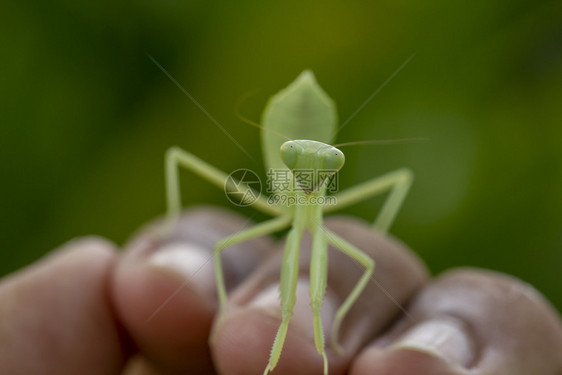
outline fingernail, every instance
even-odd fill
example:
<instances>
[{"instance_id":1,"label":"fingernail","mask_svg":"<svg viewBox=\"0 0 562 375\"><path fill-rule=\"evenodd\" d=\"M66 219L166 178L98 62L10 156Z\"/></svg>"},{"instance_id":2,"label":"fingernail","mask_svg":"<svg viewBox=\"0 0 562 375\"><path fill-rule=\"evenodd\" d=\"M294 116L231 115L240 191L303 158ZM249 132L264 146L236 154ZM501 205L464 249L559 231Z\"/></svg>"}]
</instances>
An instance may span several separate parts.
<instances>
[{"instance_id":1,"label":"fingernail","mask_svg":"<svg viewBox=\"0 0 562 375\"><path fill-rule=\"evenodd\" d=\"M188 243L171 243L165 245L150 256L148 262L152 265L172 273L178 276L187 282L204 296L214 295L215 291L215 282L212 257L211 252L204 248L196 244Z\"/></svg>"},{"instance_id":2,"label":"fingernail","mask_svg":"<svg viewBox=\"0 0 562 375\"><path fill-rule=\"evenodd\" d=\"M250 302L248 306L262 309L274 315L279 315L281 307L280 306L280 294L279 290L280 286L278 283L275 283L265 288L254 297Z\"/></svg>"},{"instance_id":3,"label":"fingernail","mask_svg":"<svg viewBox=\"0 0 562 375\"><path fill-rule=\"evenodd\" d=\"M289 325L296 329L313 342L314 338L313 315L310 304L309 290L310 284L308 280L304 279L297 280L296 297L296 302L293 311L293 315ZM276 283L267 287L257 295L254 298L249 304L249 306L259 308L276 317L280 317L281 313L280 284ZM322 308L320 312L325 338L328 339L329 328L335 316L336 306L335 296L328 291L325 295Z\"/></svg>"},{"instance_id":4,"label":"fingernail","mask_svg":"<svg viewBox=\"0 0 562 375\"><path fill-rule=\"evenodd\" d=\"M412 328L396 343L391 347L417 350L438 357L442 358L449 363L465 367L469 366L474 359L475 355L475 346L463 324L453 319L435 319L422 322Z\"/></svg>"}]
</instances>

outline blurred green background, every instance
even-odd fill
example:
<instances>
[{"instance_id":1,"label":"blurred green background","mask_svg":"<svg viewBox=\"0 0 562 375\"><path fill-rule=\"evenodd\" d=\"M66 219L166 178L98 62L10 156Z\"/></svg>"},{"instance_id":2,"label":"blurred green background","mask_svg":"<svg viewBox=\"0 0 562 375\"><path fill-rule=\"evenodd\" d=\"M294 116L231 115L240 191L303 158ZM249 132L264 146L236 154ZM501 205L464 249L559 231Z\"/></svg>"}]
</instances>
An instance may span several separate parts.
<instances>
[{"instance_id":1,"label":"blurred green background","mask_svg":"<svg viewBox=\"0 0 562 375\"><path fill-rule=\"evenodd\" d=\"M250 90L261 89L241 105L241 112L256 121L268 97L290 83L303 69L313 69L321 85L336 101L342 123L414 52L417 56L340 133L338 142L385 138L426 137L431 141L387 146L361 146L346 148L347 163L340 176L342 188L401 166L410 166L416 174L416 181L392 232L421 255L435 274L452 266L466 265L489 268L513 274L536 286L561 310L562 212L562 9L560 2L499 0L475 2L337 1L138 2L6 1L0 19L1 70L0 107L0 275L22 267L73 237L96 233L122 244L139 226L165 212L163 164L165 150L172 145L181 146L226 171L246 167L262 172L258 130L240 121L234 114L235 103ZM229 204L222 192L187 172L182 172L184 204ZM259 162L250 161L144 54L151 53ZM371 221L383 199L374 199L346 212ZM252 209L238 209L246 215L253 215Z\"/></svg>"}]
</instances>

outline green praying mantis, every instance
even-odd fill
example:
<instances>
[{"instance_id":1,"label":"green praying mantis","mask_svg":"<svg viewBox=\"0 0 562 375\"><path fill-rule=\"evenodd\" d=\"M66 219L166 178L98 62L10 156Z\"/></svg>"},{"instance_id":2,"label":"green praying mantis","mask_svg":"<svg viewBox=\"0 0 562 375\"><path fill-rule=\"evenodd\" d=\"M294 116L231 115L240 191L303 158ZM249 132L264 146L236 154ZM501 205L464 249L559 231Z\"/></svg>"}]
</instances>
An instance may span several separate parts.
<instances>
[{"instance_id":1,"label":"green praying mantis","mask_svg":"<svg viewBox=\"0 0 562 375\"><path fill-rule=\"evenodd\" d=\"M225 310L227 298L220 255L228 247L244 241L290 228L285 245L280 280L281 322L273 343L268 364L264 371L266 375L276 367L280 357L296 300L296 289L299 270L299 254L301 239L305 231L309 231L312 237L310 269L310 304L313 315L314 340L316 349L323 359L324 374L328 374L328 363L325 351L324 332L320 315L327 284L327 252L329 244L358 262L364 269L362 276L337 311L331 329L332 347L339 353L344 352L338 341L339 328L346 315L369 281L374 271L376 261L343 238L324 227L322 218L325 214L359 202L377 194L390 192L373 225L374 230L384 233L388 231L414 179L409 169L400 169L357 185L334 195L337 203L328 205L324 201L328 194L328 184L344 164L345 158L341 151L330 144L337 131L337 117L335 104L317 83L312 72L304 71L295 81L270 99L263 113L261 134L263 153L266 169L277 174L284 173L290 176L290 188L274 187L273 195L266 198L246 184L240 182L237 186L255 198L246 203L274 218L217 241L214 251L214 265L219 306L219 320ZM181 206L178 172L180 166L192 171L222 189L226 188L230 176L178 147L172 147L166 153L167 220L171 223L179 217Z\"/></svg>"}]
</instances>

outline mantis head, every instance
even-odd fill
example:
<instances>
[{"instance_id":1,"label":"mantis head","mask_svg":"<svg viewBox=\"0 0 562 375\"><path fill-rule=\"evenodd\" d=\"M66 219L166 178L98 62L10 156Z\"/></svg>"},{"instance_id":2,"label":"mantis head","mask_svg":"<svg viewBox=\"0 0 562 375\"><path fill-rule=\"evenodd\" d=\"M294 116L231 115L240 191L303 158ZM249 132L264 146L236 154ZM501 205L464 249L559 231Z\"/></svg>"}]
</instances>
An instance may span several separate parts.
<instances>
[{"instance_id":1,"label":"mantis head","mask_svg":"<svg viewBox=\"0 0 562 375\"><path fill-rule=\"evenodd\" d=\"M309 140L292 140L283 143L280 149L281 158L284 164L292 171L296 181L299 186L305 193L309 194L317 190L325 180L340 170L344 164L345 160L345 156L340 150L333 146L321 142Z\"/></svg>"}]
</instances>

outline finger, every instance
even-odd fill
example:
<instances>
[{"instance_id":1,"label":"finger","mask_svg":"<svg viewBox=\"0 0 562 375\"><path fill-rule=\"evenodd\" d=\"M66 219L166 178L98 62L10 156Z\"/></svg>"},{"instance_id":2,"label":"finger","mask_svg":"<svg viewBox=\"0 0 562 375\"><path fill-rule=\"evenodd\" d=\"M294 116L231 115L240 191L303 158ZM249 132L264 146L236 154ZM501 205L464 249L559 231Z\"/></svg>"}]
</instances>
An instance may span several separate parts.
<instances>
[{"instance_id":1,"label":"finger","mask_svg":"<svg viewBox=\"0 0 562 375\"><path fill-rule=\"evenodd\" d=\"M327 227L343 237L373 258L377 264L374 276L353 306L342 324L340 336L345 352L345 356L340 356L331 351L328 332L337 309L358 281L364 270L359 264L334 249L329 248L328 286L322 311L329 360L330 374L342 374L355 353L376 334L380 332L397 316L408 299L426 280L427 272L422 262L403 245L393 239L374 233L369 226L356 220L344 218L327 221ZM261 374L267 363L271 346L280 322L279 281L282 258L281 250L283 245L281 240L278 254L270 259L232 294L227 315L217 329L216 339L213 344L213 356L220 374ZM305 236L301 246L300 269L301 274L297 287L297 300L280 361L274 373L301 374L323 373L322 359L314 347L312 316L309 305L308 288L308 274L310 254L310 238Z\"/></svg>"},{"instance_id":2,"label":"finger","mask_svg":"<svg viewBox=\"0 0 562 375\"><path fill-rule=\"evenodd\" d=\"M143 356L159 371L169 373L212 374L213 369L208 346L208 338L217 303L213 264L213 247L219 239L253 225L251 221L224 210L206 208L188 211L169 235L162 237L161 232L153 229L156 224L145 229L126 246L125 253L116 270L112 291L112 295L119 318ZM250 270L269 254L270 247L268 239L256 239L234 247L222 257L227 287L229 289L238 284Z\"/></svg>"},{"instance_id":3,"label":"finger","mask_svg":"<svg viewBox=\"0 0 562 375\"><path fill-rule=\"evenodd\" d=\"M113 245L99 238L86 238L72 241L62 248L27 268L5 278L0 284L0 374L118 374L125 360L121 341L108 300L107 290L110 271L116 259Z\"/></svg>"},{"instance_id":4,"label":"finger","mask_svg":"<svg viewBox=\"0 0 562 375\"><path fill-rule=\"evenodd\" d=\"M405 320L399 323L385 336L377 340L360 354L350 372L354 375L373 374L388 375L416 374L421 375L487 375L491 374L522 375L526 374L549 375L562 373L562 328L558 314L540 294L530 286L512 277L489 271L466 269L460 269L446 273L422 291L416 297L409 310L415 321Z\"/></svg>"}]
</instances>

